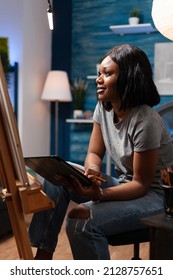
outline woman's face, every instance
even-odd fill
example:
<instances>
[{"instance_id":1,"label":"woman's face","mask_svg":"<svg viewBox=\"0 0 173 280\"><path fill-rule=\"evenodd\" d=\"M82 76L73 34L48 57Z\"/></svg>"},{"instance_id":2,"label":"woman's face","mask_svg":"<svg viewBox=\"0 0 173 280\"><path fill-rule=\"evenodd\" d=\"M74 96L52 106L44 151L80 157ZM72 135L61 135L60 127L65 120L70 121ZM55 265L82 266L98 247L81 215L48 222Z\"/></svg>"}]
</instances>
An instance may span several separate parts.
<instances>
[{"instance_id":1,"label":"woman's face","mask_svg":"<svg viewBox=\"0 0 173 280\"><path fill-rule=\"evenodd\" d=\"M100 67L97 79L96 80L97 86L97 90L98 100L101 101L107 102L111 102L112 104L117 101L116 92L116 82L118 75L119 71L119 67L118 66L110 57L111 56L107 56L102 62L100 66Z\"/></svg>"}]
</instances>

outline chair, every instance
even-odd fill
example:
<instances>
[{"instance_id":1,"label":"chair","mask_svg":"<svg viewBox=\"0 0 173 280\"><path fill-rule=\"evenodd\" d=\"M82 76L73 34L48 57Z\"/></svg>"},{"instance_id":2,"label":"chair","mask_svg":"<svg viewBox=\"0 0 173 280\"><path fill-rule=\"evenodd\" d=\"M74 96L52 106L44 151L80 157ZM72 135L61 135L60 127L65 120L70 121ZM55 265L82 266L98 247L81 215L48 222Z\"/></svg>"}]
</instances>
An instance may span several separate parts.
<instances>
[{"instance_id":1,"label":"chair","mask_svg":"<svg viewBox=\"0 0 173 280\"><path fill-rule=\"evenodd\" d=\"M173 122L172 118L173 112L173 101L169 101L171 102L168 102L156 108L156 110L160 115L164 121L167 129L171 136L171 137L173 141Z\"/></svg>"},{"instance_id":2,"label":"chair","mask_svg":"<svg viewBox=\"0 0 173 280\"><path fill-rule=\"evenodd\" d=\"M133 257L130 259L135 260L139 260L141 259L139 255L140 253L140 243L149 242L150 238L149 237L149 228L144 228L142 229L141 229L133 231L128 231L128 232L115 235L111 236L108 237L108 241L109 245L115 246L119 246L133 244Z\"/></svg>"}]
</instances>

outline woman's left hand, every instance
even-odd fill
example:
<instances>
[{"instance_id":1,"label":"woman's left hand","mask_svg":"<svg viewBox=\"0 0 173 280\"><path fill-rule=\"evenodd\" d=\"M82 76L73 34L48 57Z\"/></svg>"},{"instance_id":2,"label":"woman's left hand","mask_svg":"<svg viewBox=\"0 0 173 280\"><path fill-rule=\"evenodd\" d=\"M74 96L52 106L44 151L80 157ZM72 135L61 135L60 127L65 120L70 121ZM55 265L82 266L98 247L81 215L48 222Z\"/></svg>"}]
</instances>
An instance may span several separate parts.
<instances>
[{"instance_id":1,"label":"woman's left hand","mask_svg":"<svg viewBox=\"0 0 173 280\"><path fill-rule=\"evenodd\" d=\"M90 176L90 181L91 179L92 183L91 185L87 187L83 186L75 176L71 175L72 181L73 181L70 187L70 190L74 191L77 195L82 196L88 197L89 198L94 201L95 201L99 200L102 196L102 191L100 187L101 186L101 182L94 177L95 176Z\"/></svg>"},{"instance_id":2,"label":"woman's left hand","mask_svg":"<svg viewBox=\"0 0 173 280\"><path fill-rule=\"evenodd\" d=\"M69 189L69 191L76 193L77 195L87 197L94 201L95 201L99 200L102 196L102 191L100 188L101 184L102 183L93 176L91 174L89 177L92 182L92 184L91 185L86 187L81 184L79 180L75 176L71 175L70 177L62 176L63 175L58 175L58 179L60 183L63 186Z\"/></svg>"}]
</instances>

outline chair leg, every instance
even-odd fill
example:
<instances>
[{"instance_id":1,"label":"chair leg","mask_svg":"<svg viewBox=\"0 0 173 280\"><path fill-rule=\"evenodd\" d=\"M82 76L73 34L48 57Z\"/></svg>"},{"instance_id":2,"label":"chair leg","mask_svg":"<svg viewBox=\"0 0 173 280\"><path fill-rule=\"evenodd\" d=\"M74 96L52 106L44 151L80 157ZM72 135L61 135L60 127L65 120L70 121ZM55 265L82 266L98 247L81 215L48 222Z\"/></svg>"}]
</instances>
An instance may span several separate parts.
<instances>
[{"instance_id":1,"label":"chair leg","mask_svg":"<svg viewBox=\"0 0 173 280\"><path fill-rule=\"evenodd\" d=\"M140 256L139 258L139 254L140 244L139 243L135 243L134 246L134 256L130 259L133 260L141 260Z\"/></svg>"}]
</instances>

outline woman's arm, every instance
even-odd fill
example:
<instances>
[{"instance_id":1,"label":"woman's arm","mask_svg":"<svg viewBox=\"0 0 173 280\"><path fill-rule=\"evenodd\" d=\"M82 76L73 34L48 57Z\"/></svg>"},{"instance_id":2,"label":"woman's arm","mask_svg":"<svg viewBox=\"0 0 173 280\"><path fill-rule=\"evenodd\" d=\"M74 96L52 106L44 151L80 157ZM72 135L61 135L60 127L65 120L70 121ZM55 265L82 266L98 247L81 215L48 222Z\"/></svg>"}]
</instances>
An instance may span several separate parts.
<instances>
[{"instance_id":1,"label":"woman's arm","mask_svg":"<svg viewBox=\"0 0 173 280\"><path fill-rule=\"evenodd\" d=\"M133 165L133 176L132 181L115 186L111 186L101 191L99 190L100 184L101 183L94 180L92 185L93 186L87 189L84 189L77 180L74 179L75 182L73 188L80 195L89 197L94 200L101 199L101 201L120 200L128 200L137 198L145 195L153 180L156 170L158 160L158 156L159 150L157 149L147 151L143 152L134 152ZM87 154L85 162L85 175L92 178L92 175L101 176L102 160L105 152L105 148L101 130L99 125L96 123L94 123Z\"/></svg>"},{"instance_id":2,"label":"woman's arm","mask_svg":"<svg viewBox=\"0 0 173 280\"><path fill-rule=\"evenodd\" d=\"M112 187L103 190L103 195L102 200L128 200L137 198L142 196L145 195L153 180L156 170L157 163L158 159L158 149L155 149L147 151L138 153L134 151L133 170L133 176L132 181L125 183L118 185L120 186Z\"/></svg>"},{"instance_id":3,"label":"woman's arm","mask_svg":"<svg viewBox=\"0 0 173 280\"><path fill-rule=\"evenodd\" d=\"M131 182L123 183L118 186L111 186L103 190L103 194L102 199L103 201L114 200L128 200L137 198L145 195L153 180L156 170L158 160L158 156L159 150L157 149L141 152L134 152L133 165L133 177ZM96 123L94 123L93 129L90 140L87 156L85 162L85 166L86 170L85 175L94 174L99 176L101 172L102 163L102 159L105 152L105 148L101 130L99 125Z\"/></svg>"},{"instance_id":4,"label":"woman's arm","mask_svg":"<svg viewBox=\"0 0 173 280\"><path fill-rule=\"evenodd\" d=\"M145 195L153 180L155 173L157 164L158 156L158 149L154 149L149 151L137 153L136 151L134 154L134 158L133 163L134 173L132 181L125 183L123 183L117 186L111 186L102 190L100 188L100 183L95 179L90 187L91 188L84 189L74 177L74 182L73 189L80 195L86 196L91 198L91 200L109 201L114 200L129 200L144 196ZM98 172L89 168L90 176ZM90 157L95 158L95 156L93 155Z\"/></svg>"},{"instance_id":5,"label":"woman's arm","mask_svg":"<svg viewBox=\"0 0 173 280\"><path fill-rule=\"evenodd\" d=\"M86 170L85 175L88 175L92 169L99 173L101 172L102 165L102 161L105 151L105 147L103 139L101 130L100 125L95 122L94 122L89 144L88 151L85 161L85 168Z\"/></svg>"}]
</instances>

